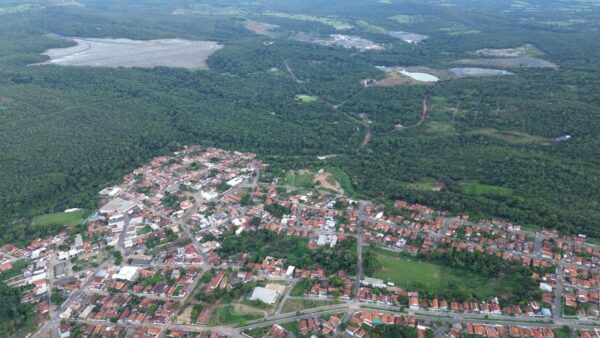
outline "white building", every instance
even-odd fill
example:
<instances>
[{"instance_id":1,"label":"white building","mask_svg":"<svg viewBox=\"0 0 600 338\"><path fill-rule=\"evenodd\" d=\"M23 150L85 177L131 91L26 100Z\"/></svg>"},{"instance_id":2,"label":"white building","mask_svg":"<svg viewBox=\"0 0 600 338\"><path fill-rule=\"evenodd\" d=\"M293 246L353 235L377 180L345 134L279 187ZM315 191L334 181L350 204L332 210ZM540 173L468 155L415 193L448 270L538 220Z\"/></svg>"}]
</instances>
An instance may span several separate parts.
<instances>
[{"instance_id":1,"label":"white building","mask_svg":"<svg viewBox=\"0 0 600 338\"><path fill-rule=\"evenodd\" d=\"M253 291L251 296L248 298L251 300L259 300L267 304L274 304L276 301L278 297L278 293L274 290L262 287L256 287Z\"/></svg>"}]
</instances>

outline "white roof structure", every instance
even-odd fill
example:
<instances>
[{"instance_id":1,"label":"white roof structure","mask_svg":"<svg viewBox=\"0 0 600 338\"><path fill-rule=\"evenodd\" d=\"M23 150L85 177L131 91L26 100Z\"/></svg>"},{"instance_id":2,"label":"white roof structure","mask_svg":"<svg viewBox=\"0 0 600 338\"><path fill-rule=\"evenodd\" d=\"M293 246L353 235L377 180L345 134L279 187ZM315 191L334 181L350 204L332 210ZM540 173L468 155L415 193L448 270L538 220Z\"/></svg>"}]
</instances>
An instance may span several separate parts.
<instances>
[{"instance_id":1,"label":"white roof structure","mask_svg":"<svg viewBox=\"0 0 600 338\"><path fill-rule=\"evenodd\" d=\"M113 275L112 278L113 279L132 281L134 281L137 276L137 273L139 269L138 267L128 266L122 266L118 273Z\"/></svg>"},{"instance_id":2,"label":"white roof structure","mask_svg":"<svg viewBox=\"0 0 600 338\"><path fill-rule=\"evenodd\" d=\"M253 291L251 296L248 298L251 300L259 300L267 304L273 304L277 301L278 293L274 290L262 287L256 287Z\"/></svg>"},{"instance_id":3,"label":"white roof structure","mask_svg":"<svg viewBox=\"0 0 600 338\"><path fill-rule=\"evenodd\" d=\"M115 198L100 208L99 212L102 214L120 213L124 213L136 206L135 202L122 199L123 198Z\"/></svg>"}]
</instances>

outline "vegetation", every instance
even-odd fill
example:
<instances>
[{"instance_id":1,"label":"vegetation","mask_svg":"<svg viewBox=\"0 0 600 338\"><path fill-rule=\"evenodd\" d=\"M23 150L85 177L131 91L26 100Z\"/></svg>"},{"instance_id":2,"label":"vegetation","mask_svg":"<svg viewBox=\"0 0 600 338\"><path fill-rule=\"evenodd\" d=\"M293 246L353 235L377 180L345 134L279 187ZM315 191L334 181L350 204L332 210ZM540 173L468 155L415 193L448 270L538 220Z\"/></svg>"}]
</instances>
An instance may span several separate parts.
<instances>
[{"instance_id":1,"label":"vegetation","mask_svg":"<svg viewBox=\"0 0 600 338\"><path fill-rule=\"evenodd\" d=\"M287 299L284 304L282 309L282 313L296 312L311 308L326 306L330 305L339 304L341 301L333 300L323 300L301 299Z\"/></svg>"},{"instance_id":2,"label":"vegetation","mask_svg":"<svg viewBox=\"0 0 600 338\"><path fill-rule=\"evenodd\" d=\"M247 321L252 320L259 319L263 317L263 315L256 313L252 313L240 312L236 311L233 305L226 305L226 306L215 308L214 315L216 320L215 324L217 323L221 325L236 324L243 325Z\"/></svg>"},{"instance_id":3,"label":"vegetation","mask_svg":"<svg viewBox=\"0 0 600 338\"><path fill-rule=\"evenodd\" d=\"M20 302L21 288L12 288L0 281L0 297L2 301L0 304L0 318L3 318L0 322L0 337L8 337L13 335L17 331L26 327L29 329L33 328L33 322L35 318L34 309L33 305L29 304L23 304Z\"/></svg>"},{"instance_id":4,"label":"vegetation","mask_svg":"<svg viewBox=\"0 0 600 338\"><path fill-rule=\"evenodd\" d=\"M431 298L436 295L445 299L462 301L475 299L486 300L498 297L502 304L525 304L531 300L539 300L541 295L536 282L530 278L531 273L529 269L504 261L499 257L467 252L454 252L450 254L435 254L431 257L413 258L404 257L381 249L372 249L382 267L376 271L374 276L383 280L393 282L398 286L410 290L416 290L424 293L426 297Z\"/></svg>"},{"instance_id":5,"label":"vegetation","mask_svg":"<svg viewBox=\"0 0 600 338\"><path fill-rule=\"evenodd\" d=\"M467 5L473 10L464 12L464 0L454 0L455 6L441 6L435 1L420 5L395 2L385 4L364 0L349 3L310 1L303 5L293 1L264 5L224 1L181 16L163 15L189 5L180 1L161 2L145 7L134 1L123 2L88 0L85 7L26 5L10 2L0 5L0 40L4 44L0 56L0 133L2 176L0 180L0 243L23 245L34 238L57 232L58 226L31 223L32 218L76 206L92 210L96 207L97 191L154 156L174 150L186 142L256 152L275 165L305 169L315 163L314 155L337 154L325 164L347 174L348 183L335 176L345 190L360 197L401 198L456 212L491 217L599 236L598 189L587 189L600 181L598 97L595 93L600 62L588 58L600 49L596 34L599 10L586 3L575 3L572 12L557 10L568 5L554 0L541 12L534 5L515 9L488 2ZM48 47L64 47L72 43L46 36L49 32L66 36L150 38L175 37L219 40L226 46L208 59L212 71L198 72L176 69L107 69L26 65L45 60L40 54ZM479 48L520 46L532 42L548 59L561 65L559 70L522 69L516 76L448 81L431 86L363 87L359 80L383 76L373 65L424 65L436 67ZM357 53L350 49L315 45L275 36L276 43L267 46L265 38L245 30L227 15L234 13L243 16L253 14L282 28L276 32L285 38L301 31L321 35L332 34L354 22L360 23L351 32L387 45L384 51ZM409 47L385 34L383 30L408 30L431 36L427 42ZM512 189L512 194L478 194L461 186L464 181ZM439 193L409 184L430 178L448 187ZM423 97L435 97L437 106L420 126ZM366 131L357 114L364 113L371 122L371 140L357 153ZM295 99L297 92L320 98L315 103L298 105ZM570 133L573 140L555 143L554 138ZM552 24L573 19L584 20L567 26ZM288 69L293 71L275 75L269 69ZM410 128L395 129L397 123Z\"/></svg>"},{"instance_id":6,"label":"vegetation","mask_svg":"<svg viewBox=\"0 0 600 338\"><path fill-rule=\"evenodd\" d=\"M308 239L291 236L282 236L272 231L261 229L255 232L246 231L237 237L233 232L226 233L222 241L222 246L219 250L220 255L227 257L239 253L250 253L249 262L261 262L268 256L285 259L287 265L292 265L301 269L312 269L323 268L329 274L334 274L340 270L344 270L351 275L356 273L356 240L351 237L343 241L339 241L333 249L326 245L315 250L308 249Z\"/></svg>"}]
</instances>

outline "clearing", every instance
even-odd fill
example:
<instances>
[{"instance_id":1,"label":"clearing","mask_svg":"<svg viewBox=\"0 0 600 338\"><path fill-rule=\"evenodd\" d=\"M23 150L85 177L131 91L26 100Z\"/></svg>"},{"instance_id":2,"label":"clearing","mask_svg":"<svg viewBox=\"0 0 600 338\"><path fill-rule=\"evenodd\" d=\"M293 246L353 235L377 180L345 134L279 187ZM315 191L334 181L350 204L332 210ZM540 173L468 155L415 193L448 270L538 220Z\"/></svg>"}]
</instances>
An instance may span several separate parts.
<instances>
[{"instance_id":1,"label":"clearing","mask_svg":"<svg viewBox=\"0 0 600 338\"><path fill-rule=\"evenodd\" d=\"M350 24L341 20L333 18L313 16L309 15L299 14L293 14L278 12L268 12L264 14L271 16L281 18L291 19L295 20L317 22L332 27L337 30L346 30L354 27Z\"/></svg>"},{"instance_id":2,"label":"clearing","mask_svg":"<svg viewBox=\"0 0 600 338\"><path fill-rule=\"evenodd\" d=\"M318 98L315 96L313 96L305 94L299 94L301 95L296 95L296 100L303 103L313 103L318 101Z\"/></svg>"},{"instance_id":3,"label":"clearing","mask_svg":"<svg viewBox=\"0 0 600 338\"><path fill-rule=\"evenodd\" d=\"M464 181L459 184L461 189L464 193L474 195L479 195L490 194L504 196L511 196L513 192L512 189L500 186L490 185L481 183L477 181Z\"/></svg>"},{"instance_id":4,"label":"clearing","mask_svg":"<svg viewBox=\"0 0 600 338\"><path fill-rule=\"evenodd\" d=\"M50 214L43 215L35 217L32 222L32 225L44 226L49 225L57 226L80 225L84 220L84 218L88 216L89 212L83 209L70 212L61 212Z\"/></svg>"},{"instance_id":5,"label":"clearing","mask_svg":"<svg viewBox=\"0 0 600 338\"><path fill-rule=\"evenodd\" d=\"M250 31L256 34L260 35L271 36L273 35L272 30L279 28L279 26L271 24L249 20L248 20L244 22L244 27Z\"/></svg>"},{"instance_id":6,"label":"clearing","mask_svg":"<svg viewBox=\"0 0 600 338\"><path fill-rule=\"evenodd\" d=\"M324 189L332 191L339 194L344 194L344 190L342 188L340 184L332 174L324 170L320 170L313 178L313 184L317 185L317 183Z\"/></svg>"},{"instance_id":7,"label":"clearing","mask_svg":"<svg viewBox=\"0 0 600 338\"><path fill-rule=\"evenodd\" d=\"M456 64L474 66L495 67L500 68L543 68L558 69L559 67L558 65L549 61L543 59L531 57L519 57L515 58L498 58L476 59L462 59L453 62Z\"/></svg>"},{"instance_id":8,"label":"clearing","mask_svg":"<svg viewBox=\"0 0 600 338\"><path fill-rule=\"evenodd\" d=\"M436 192L440 191L444 189L446 185L442 182L440 182L432 178L425 177L427 178L423 178L416 182L412 183L409 184L409 186L415 189L423 191L436 191Z\"/></svg>"},{"instance_id":9,"label":"clearing","mask_svg":"<svg viewBox=\"0 0 600 338\"><path fill-rule=\"evenodd\" d=\"M319 307L333 305L342 303L338 300L324 300L302 299L287 299L284 304L281 312L284 313L294 312L301 311L306 309Z\"/></svg>"},{"instance_id":10,"label":"clearing","mask_svg":"<svg viewBox=\"0 0 600 338\"><path fill-rule=\"evenodd\" d=\"M308 170L299 170L295 171L293 170L287 173L286 179L286 183L289 185L298 187L311 188L313 187L313 179L314 173Z\"/></svg>"},{"instance_id":11,"label":"clearing","mask_svg":"<svg viewBox=\"0 0 600 338\"><path fill-rule=\"evenodd\" d=\"M248 321L253 320L260 319L264 317L264 311L256 309L246 306L239 304L233 305L227 305L214 309L213 316L210 321L211 326L223 325L236 324L242 324Z\"/></svg>"},{"instance_id":12,"label":"clearing","mask_svg":"<svg viewBox=\"0 0 600 338\"><path fill-rule=\"evenodd\" d=\"M197 41L178 39L149 40L145 41L125 39L77 38L68 38L78 45L70 47L50 49L43 53L51 59L38 65L49 65L108 67L122 67L129 68L133 67L150 68L162 66L167 67L192 69L199 68L208 69L206 61L210 55L223 47L219 42L209 41Z\"/></svg>"},{"instance_id":13,"label":"clearing","mask_svg":"<svg viewBox=\"0 0 600 338\"><path fill-rule=\"evenodd\" d=\"M409 291L415 291L426 292L433 295L435 294L442 295L447 292L470 294L473 298L488 299L498 295L496 288L496 281L491 279L489 280L473 273L466 271L459 270L436 264L427 262L414 258L408 258L395 253L378 248L371 251L376 254L378 260L381 264L381 269L375 273L374 277L382 279L386 282L392 282L397 286L405 289Z\"/></svg>"},{"instance_id":14,"label":"clearing","mask_svg":"<svg viewBox=\"0 0 600 338\"><path fill-rule=\"evenodd\" d=\"M552 139L539 136L531 135L523 132L511 131L501 131L496 129L490 128L481 128L483 129L478 129L468 132L467 135L482 135L494 138L495 139L513 144L532 144L549 145L553 143Z\"/></svg>"}]
</instances>

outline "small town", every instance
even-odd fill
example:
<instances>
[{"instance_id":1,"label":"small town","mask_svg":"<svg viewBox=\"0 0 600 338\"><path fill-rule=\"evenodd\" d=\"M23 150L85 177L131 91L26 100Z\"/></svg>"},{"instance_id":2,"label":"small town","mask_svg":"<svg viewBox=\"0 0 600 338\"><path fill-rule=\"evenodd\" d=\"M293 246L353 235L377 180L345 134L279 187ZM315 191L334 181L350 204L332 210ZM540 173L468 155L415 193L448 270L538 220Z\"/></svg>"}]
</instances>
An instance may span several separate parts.
<instances>
[{"instance_id":1,"label":"small town","mask_svg":"<svg viewBox=\"0 0 600 338\"><path fill-rule=\"evenodd\" d=\"M68 226L57 235L37 239L24 248L5 243L0 249L0 276L10 286L24 290L23 301L34 305L37 313L35 337L286 337L474 337L600 337L600 248L582 235L567 235L554 230L532 229L501 220L472 219L466 215L456 215L400 200L388 205L346 197L334 174L325 169L279 172L257 158L255 154L189 146L169 156L160 156L122 178L123 182L100 191L98 210L88 212L81 223Z\"/></svg>"}]
</instances>

